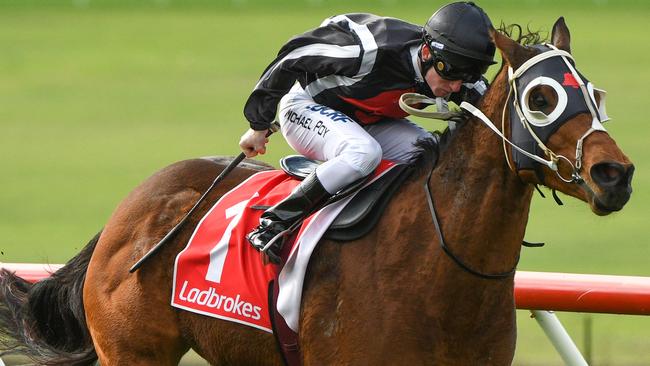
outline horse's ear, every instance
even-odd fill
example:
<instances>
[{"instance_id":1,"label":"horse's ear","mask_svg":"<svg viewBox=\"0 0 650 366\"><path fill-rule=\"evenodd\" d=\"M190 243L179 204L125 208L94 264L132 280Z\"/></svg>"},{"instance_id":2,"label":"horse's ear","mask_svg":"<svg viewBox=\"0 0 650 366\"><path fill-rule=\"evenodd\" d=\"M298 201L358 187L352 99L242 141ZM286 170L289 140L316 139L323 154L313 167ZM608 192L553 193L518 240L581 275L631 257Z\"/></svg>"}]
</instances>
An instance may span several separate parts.
<instances>
[{"instance_id":1,"label":"horse's ear","mask_svg":"<svg viewBox=\"0 0 650 366\"><path fill-rule=\"evenodd\" d=\"M490 30L490 34L496 46L499 50L503 58L513 69L517 69L526 59L526 55L525 48L501 32L491 28Z\"/></svg>"},{"instance_id":2,"label":"horse's ear","mask_svg":"<svg viewBox=\"0 0 650 366\"><path fill-rule=\"evenodd\" d=\"M570 33L568 28L562 16L554 24L551 37L553 45L562 50L566 51L570 53Z\"/></svg>"}]
</instances>

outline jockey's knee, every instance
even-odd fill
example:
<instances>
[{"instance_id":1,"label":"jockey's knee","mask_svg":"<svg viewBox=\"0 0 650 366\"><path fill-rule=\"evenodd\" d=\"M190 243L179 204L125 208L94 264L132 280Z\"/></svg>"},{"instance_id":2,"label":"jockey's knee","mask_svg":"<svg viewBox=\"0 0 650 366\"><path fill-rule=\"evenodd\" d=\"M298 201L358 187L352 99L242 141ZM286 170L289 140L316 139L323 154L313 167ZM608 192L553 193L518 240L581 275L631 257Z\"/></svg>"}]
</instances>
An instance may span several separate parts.
<instances>
[{"instance_id":1,"label":"jockey's knee","mask_svg":"<svg viewBox=\"0 0 650 366\"><path fill-rule=\"evenodd\" d=\"M357 171L361 177L369 176L378 166L382 159L383 152L380 144L373 139L353 139L347 142L347 148L342 153L346 158L347 162Z\"/></svg>"},{"instance_id":2,"label":"jockey's knee","mask_svg":"<svg viewBox=\"0 0 650 366\"><path fill-rule=\"evenodd\" d=\"M371 174L381 161L382 157L382 150L380 145L373 139L347 138L337 149L338 154L334 157L329 159L318 167L316 171L318 177L324 187L329 193L333 194L353 183L358 180Z\"/></svg>"}]
</instances>

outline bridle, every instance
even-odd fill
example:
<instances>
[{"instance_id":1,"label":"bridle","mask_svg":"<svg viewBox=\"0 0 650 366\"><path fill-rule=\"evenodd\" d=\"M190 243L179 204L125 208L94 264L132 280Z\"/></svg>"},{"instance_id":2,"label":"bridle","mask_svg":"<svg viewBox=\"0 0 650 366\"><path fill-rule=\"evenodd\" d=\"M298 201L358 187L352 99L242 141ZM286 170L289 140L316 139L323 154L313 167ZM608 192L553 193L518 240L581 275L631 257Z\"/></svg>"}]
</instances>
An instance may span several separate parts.
<instances>
[{"instance_id":1,"label":"bridle","mask_svg":"<svg viewBox=\"0 0 650 366\"><path fill-rule=\"evenodd\" d=\"M590 195L594 193L584 180L581 175L584 140L592 133L596 131L607 132L602 123L608 120L604 107L604 98L606 94L603 90L593 88L577 71L569 60L573 61L572 55L549 44L545 44L549 50L541 53L524 62L520 67L513 71L512 67L508 65L508 95L504 104L502 116L502 131L505 126L506 109L511 103L518 119L548 160L523 149L515 143L511 142L494 124L491 120L476 107L466 102L461 103L460 108L464 109L479 119L502 139L506 161L511 170L517 172L517 166L510 159L507 150L507 144L528 158L547 167L556 173L559 179L567 183L577 184ZM524 110L525 106L520 99L520 92L516 82L534 66L553 57L557 57L561 59L575 81L586 106L592 117L592 126L576 141L576 153L575 163L565 156L553 152L542 140L535 131L537 126L530 120L535 120L535 114L543 112ZM569 164L572 170L570 177L564 177L560 172L558 163L562 160ZM600 104L595 100L595 92L601 96ZM540 75L536 80L542 79L553 80ZM558 121L555 126L563 124L567 121ZM538 82L534 86L543 84L543 82ZM528 90L533 89L527 86Z\"/></svg>"},{"instance_id":2,"label":"bridle","mask_svg":"<svg viewBox=\"0 0 650 366\"><path fill-rule=\"evenodd\" d=\"M564 182L578 185L590 194L594 193L584 180L581 175L584 140L592 133L596 131L606 131L602 124L608 119L604 107L605 92L592 87L590 92L590 84L586 83L569 60L573 61L571 54L552 45L546 43L548 50L537 55L528 60L515 70L508 66L508 95L504 103L502 117L502 131L505 126L506 109L511 102L517 117L547 159L525 150L508 139L483 112L470 103L462 102L459 107L475 116L500 137L503 142L505 159L511 170L517 173L518 169L516 162L511 161L507 148L507 144L526 157L552 170ZM555 57L560 58L568 69L571 75L576 82L588 111L592 116L592 126L576 141L576 154L575 163L565 156L556 153L549 148L535 130L541 126L551 125L555 120L548 121L548 116L539 111L531 111L520 99L520 93L517 82L528 71L536 65ZM458 117L458 113L450 112L442 102L442 98L431 98L413 93L406 93L400 97L399 103L401 108L408 113L422 117L449 120ZM519 255L511 270L495 273L485 273L472 268L454 254L446 244L436 213L431 190L429 183L436 164L432 164L432 168L425 182L424 187L432 219L438 235L440 245L446 255L452 259L462 269L471 274L484 279L504 279L514 275L519 259ZM570 177L564 177L560 172L558 164L562 160L569 164L572 171ZM438 109L435 113L411 107L412 104L436 104ZM544 75L535 79L539 84L527 86L525 90L531 90L534 86L545 84ZM594 93L600 93L600 107L595 98ZM540 124L545 116L547 120ZM565 124L566 120L557 123ZM540 113L544 116L535 115Z\"/></svg>"}]
</instances>

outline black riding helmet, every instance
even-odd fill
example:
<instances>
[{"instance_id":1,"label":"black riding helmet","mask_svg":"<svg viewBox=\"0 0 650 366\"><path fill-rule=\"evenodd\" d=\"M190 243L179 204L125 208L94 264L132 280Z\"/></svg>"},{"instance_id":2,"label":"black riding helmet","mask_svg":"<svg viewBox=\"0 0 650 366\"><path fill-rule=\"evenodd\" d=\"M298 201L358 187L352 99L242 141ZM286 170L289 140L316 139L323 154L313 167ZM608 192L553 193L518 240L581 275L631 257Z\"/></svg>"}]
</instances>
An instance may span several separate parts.
<instances>
[{"instance_id":1,"label":"black riding helmet","mask_svg":"<svg viewBox=\"0 0 650 366\"><path fill-rule=\"evenodd\" d=\"M486 72L489 65L497 63L493 59L495 52L495 46L490 36L489 31L493 24L483 10L472 2L457 2L446 5L434 13L427 22L423 29L423 37L430 50L433 57L428 61L423 63L424 74L432 66L442 78L450 80L462 80L466 82L474 82L480 79L481 75Z\"/></svg>"}]
</instances>

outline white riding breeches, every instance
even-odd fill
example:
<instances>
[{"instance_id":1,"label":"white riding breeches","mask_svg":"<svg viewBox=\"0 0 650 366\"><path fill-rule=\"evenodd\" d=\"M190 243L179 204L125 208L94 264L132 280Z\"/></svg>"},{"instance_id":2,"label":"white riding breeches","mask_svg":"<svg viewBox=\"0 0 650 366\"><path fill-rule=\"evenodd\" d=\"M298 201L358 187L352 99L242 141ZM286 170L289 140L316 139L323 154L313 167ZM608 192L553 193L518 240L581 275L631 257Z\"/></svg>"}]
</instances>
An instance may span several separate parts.
<instances>
[{"instance_id":1,"label":"white riding breeches","mask_svg":"<svg viewBox=\"0 0 650 366\"><path fill-rule=\"evenodd\" d=\"M382 158L399 162L408 161L415 150L414 144L418 139L431 138L430 134L421 127L406 119L385 120L365 126L359 124L344 114L317 103L297 84L279 102L279 119L282 133L291 147L299 153L309 158L323 162L316 170L317 177L328 192L333 194L355 181L372 173Z\"/></svg>"}]
</instances>

